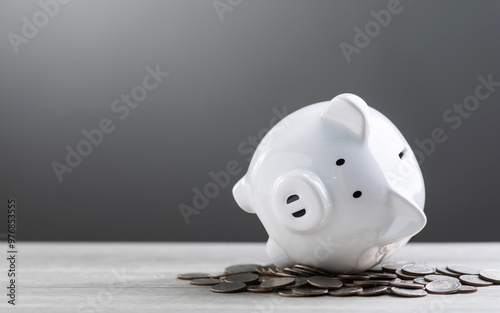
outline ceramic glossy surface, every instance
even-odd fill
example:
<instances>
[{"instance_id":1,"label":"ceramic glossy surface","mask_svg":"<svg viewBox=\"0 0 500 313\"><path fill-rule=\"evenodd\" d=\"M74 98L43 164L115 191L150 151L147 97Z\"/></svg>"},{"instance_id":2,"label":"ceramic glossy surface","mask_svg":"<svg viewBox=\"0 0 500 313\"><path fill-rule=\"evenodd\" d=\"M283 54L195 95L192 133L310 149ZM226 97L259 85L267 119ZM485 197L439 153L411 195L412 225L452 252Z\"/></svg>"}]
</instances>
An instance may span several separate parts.
<instances>
[{"instance_id":1,"label":"ceramic glossy surface","mask_svg":"<svg viewBox=\"0 0 500 313\"><path fill-rule=\"evenodd\" d=\"M246 174L233 188L233 194L238 205L247 212L257 214L268 234L267 252L276 266L283 267L298 264L307 264L335 272L353 273L366 270L390 256L426 225L426 218L423 212L425 193L423 178L417 161L408 143L393 123L383 115L369 106L358 96L351 94L341 94L332 100L307 106L289 115L272 128L259 145L252 159Z\"/></svg>"}]
</instances>

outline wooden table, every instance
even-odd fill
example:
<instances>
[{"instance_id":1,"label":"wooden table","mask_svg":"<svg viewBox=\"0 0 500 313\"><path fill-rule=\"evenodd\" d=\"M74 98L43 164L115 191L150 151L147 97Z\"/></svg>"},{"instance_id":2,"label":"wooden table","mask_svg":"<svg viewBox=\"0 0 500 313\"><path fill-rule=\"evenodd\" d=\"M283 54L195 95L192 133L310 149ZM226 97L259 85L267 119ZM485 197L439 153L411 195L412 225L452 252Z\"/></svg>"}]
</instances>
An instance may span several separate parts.
<instances>
[{"instance_id":1,"label":"wooden table","mask_svg":"<svg viewBox=\"0 0 500 313\"><path fill-rule=\"evenodd\" d=\"M328 296L304 298L284 298L274 294L254 294L250 293L218 294L210 292L210 288L190 285L188 281L175 279L178 273L199 271L219 274L225 266L243 263L269 263L263 243L40 243L20 242L18 246L17 265L17 303L14 311L12 305L8 305L6 294L1 295L0 312L164 312L168 311L241 312L277 312L286 311L329 312L336 311L351 312L483 312L500 312L500 285L479 288L478 292L471 294L431 295L421 298L404 298L392 296L336 298ZM438 265L457 263L483 268L500 268L500 243L448 243L444 244L412 243L401 249L391 260L419 260ZM1 258L0 265L2 289L5 290L8 264L5 257Z\"/></svg>"}]
</instances>

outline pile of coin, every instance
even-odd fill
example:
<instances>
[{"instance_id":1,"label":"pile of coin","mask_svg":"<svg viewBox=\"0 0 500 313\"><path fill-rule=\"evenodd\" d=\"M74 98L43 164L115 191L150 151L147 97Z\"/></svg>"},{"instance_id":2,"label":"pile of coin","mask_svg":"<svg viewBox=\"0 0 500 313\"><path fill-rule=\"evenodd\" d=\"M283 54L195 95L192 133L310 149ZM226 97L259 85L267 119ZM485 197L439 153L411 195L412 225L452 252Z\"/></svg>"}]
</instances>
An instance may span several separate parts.
<instances>
[{"instance_id":1,"label":"pile of coin","mask_svg":"<svg viewBox=\"0 0 500 313\"><path fill-rule=\"evenodd\" d=\"M242 264L227 267L223 274L213 275L206 273L193 273L179 274L178 279L190 280L192 285L211 286L211 292L222 293L248 292L259 293L277 292L282 297L298 297L327 295L334 296L371 296L387 294L406 297L425 297L428 293L436 294L470 293L478 291L477 287L482 287L500 283L500 270L487 269L481 270L457 264L453 264L446 266L432 266L424 263L401 261L399 262L379 265L365 272L356 274L334 274L311 266L298 264L292 267L278 268L273 265Z\"/></svg>"}]
</instances>

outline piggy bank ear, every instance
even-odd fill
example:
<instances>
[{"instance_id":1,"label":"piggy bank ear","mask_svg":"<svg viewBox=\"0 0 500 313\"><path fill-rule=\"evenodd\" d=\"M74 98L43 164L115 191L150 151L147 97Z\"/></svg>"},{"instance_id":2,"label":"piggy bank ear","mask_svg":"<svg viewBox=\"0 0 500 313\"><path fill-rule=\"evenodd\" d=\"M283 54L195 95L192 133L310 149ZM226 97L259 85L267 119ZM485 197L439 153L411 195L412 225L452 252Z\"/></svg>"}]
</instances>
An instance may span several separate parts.
<instances>
[{"instance_id":1,"label":"piggy bank ear","mask_svg":"<svg viewBox=\"0 0 500 313\"><path fill-rule=\"evenodd\" d=\"M239 180L234 186L232 190L233 194L233 196L235 199L238 205L245 211L249 213L255 213L255 211L251 208L249 199L250 195L250 189L247 183L246 182L245 176Z\"/></svg>"},{"instance_id":2,"label":"piggy bank ear","mask_svg":"<svg viewBox=\"0 0 500 313\"><path fill-rule=\"evenodd\" d=\"M345 127L361 139L367 138L370 131L370 112L368 106L364 100L353 94L345 93L337 96L331 100L321 114L321 117L328 120Z\"/></svg>"},{"instance_id":3,"label":"piggy bank ear","mask_svg":"<svg viewBox=\"0 0 500 313\"><path fill-rule=\"evenodd\" d=\"M322 182L317 175L305 169L295 169L281 176L276 182L273 188L272 198L273 208L275 214L280 222L289 229L295 232L304 233L315 231L327 222L331 211L332 204L328 193Z\"/></svg>"},{"instance_id":4,"label":"piggy bank ear","mask_svg":"<svg viewBox=\"0 0 500 313\"><path fill-rule=\"evenodd\" d=\"M389 195L390 206L393 208L392 216L392 224L384 235L384 239L393 241L396 240L408 239L421 231L426 224L427 220L423 210L413 201L405 197L394 191L391 191Z\"/></svg>"}]
</instances>

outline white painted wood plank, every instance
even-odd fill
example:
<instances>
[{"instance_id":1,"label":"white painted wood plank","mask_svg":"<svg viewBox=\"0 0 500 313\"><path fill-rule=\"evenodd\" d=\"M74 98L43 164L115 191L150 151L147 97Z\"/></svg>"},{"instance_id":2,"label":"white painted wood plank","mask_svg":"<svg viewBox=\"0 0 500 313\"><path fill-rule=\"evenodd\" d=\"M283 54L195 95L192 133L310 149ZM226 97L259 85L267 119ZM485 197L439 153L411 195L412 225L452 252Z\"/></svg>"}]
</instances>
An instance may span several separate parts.
<instances>
[{"instance_id":1,"label":"white painted wood plank","mask_svg":"<svg viewBox=\"0 0 500 313\"><path fill-rule=\"evenodd\" d=\"M500 312L500 285L482 288L476 293L441 296L432 294L422 298L402 298L393 296L336 298L327 296L315 298L282 298L275 294L253 294L249 293L227 294L217 294L210 292L209 287L191 286L189 282L176 279L176 275L182 272L203 271L214 273L222 272L225 266L241 263L269 263L264 244L248 243L29 243L23 242L18 244L18 303L13 311L5 295L0 303L0 312L98 312L196 311L217 312L225 311L238 312L265 312L298 311L329 312L333 310L359 312ZM419 260L438 265L456 263L484 268L500 268L500 243L473 243L427 244L418 243L405 246L391 260ZM1 284L5 285L7 266L6 258L2 258L0 265Z\"/></svg>"}]
</instances>

